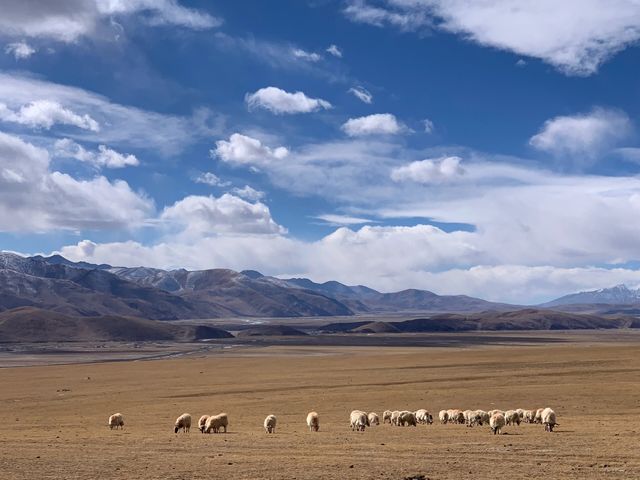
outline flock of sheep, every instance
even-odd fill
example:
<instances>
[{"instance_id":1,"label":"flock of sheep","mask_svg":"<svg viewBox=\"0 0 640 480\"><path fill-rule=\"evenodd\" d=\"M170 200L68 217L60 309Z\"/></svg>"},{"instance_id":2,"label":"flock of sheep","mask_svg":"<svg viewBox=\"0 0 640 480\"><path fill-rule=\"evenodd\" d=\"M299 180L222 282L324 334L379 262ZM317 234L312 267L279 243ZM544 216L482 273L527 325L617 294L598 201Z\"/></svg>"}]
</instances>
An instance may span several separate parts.
<instances>
[{"instance_id":1,"label":"flock of sheep","mask_svg":"<svg viewBox=\"0 0 640 480\"><path fill-rule=\"evenodd\" d=\"M450 423L465 424L469 427L486 425L489 424L492 434L501 434L502 428L506 425L519 425L525 423L543 424L546 432L552 432L555 426L558 425L556 414L550 407L533 410L528 410L520 409L503 411L501 410L491 410L487 412L480 410L441 410L439 413L439 421L444 424Z\"/></svg>"},{"instance_id":2,"label":"flock of sheep","mask_svg":"<svg viewBox=\"0 0 640 480\"><path fill-rule=\"evenodd\" d=\"M534 411L521 409L503 411L499 410L491 410L487 412L482 410L464 410L453 409L440 411L438 417L441 424L465 424L469 427L489 425L493 434L501 434L501 429L507 425L519 425L523 422L527 423L544 424L546 432L552 432L557 423L556 413L550 408L541 408ZM421 409L414 412L408 411L384 411L382 422L397 426L416 426L420 424L433 424L433 417L426 409ZM204 415L200 417L198 424L199 430L203 433L218 433L222 431L226 432L229 423L227 413L221 413L217 415ZM350 415L350 426L353 431L364 431L366 427L381 424L378 415L374 412L369 413L359 410L353 410ZM174 427L174 432L189 432L191 425L191 414L185 413L177 418ZM318 412L312 411L307 415L306 422L310 431L318 432L320 426ZM124 428L124 417L120 412L109 416L108 425L110 429ZM275 414L266 416L263 425L266 433L275 433L277 420Z\"/></svg>"}]
</instances>

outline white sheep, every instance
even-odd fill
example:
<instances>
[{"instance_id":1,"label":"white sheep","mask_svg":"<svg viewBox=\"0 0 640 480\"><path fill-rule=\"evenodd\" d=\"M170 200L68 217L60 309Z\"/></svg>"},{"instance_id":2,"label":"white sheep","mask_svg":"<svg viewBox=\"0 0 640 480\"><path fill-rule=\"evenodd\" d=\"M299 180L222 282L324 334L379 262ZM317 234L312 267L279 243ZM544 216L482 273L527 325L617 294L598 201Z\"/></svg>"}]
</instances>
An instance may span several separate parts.
<instances>
[{"instance_id":1,"label":"white sheep","mask_svg":"<svg viewBox=\"0 0 640 480\"><path fill-rule=\"evenodd\" d=\"M369 425L371 426L380 424L378 415L374 412L370 412L368 415Z\"/></svg>"},{"instance_id":2,"label":"white sheep","mask_svg":"<svg viewBox=\"0 0 640 480\"><path fill-rule=\"evenodd\" d=\"M524 421L527 423L534 423L535 417L535 412L531 410L525 410L524 413Z\"/></svg>"},{"instance_id":3,"label":"white sheep","mask_svg":"<svg viewBox=\"0 0 640 480\"><path fill-rule=\"evenodd\" d=\"M425 409L420 409L415 412L416 419L419 423L424 424L432 424L433 422L433 418L431 414Z\"/></svg>"},{"instance_id":4,"label":"white sheep","mask_svg":"<svg viewBox=\"0 0 640 480\"><path fill-rule=\"evenodd\" d=\"M537 408L534 418L534 423L538 424L542 424L542 413L544 410L544 408L539 408L538 410Z\"/></svg>"},{"instance_id":5,"label":"white sheep","mask_svg":"<svg viewBox=\"0 0 640 480\"><path fill-rule=\"evenodd\" d=\"M392 425L398 426L398 422L399 416L401 412L399 411L393 411L391 415L391 420L390 420Z\"/></svg>"},{"instance_id":6,"label":"white sheep","mask_svg":"<svg viewBox=\"0 0 640 480\"><path fill-rule=\"evenodd\" d=\"M401 411L398 418L398 425L401 426L417 426L417 420L414 412L406 411Z\"/></svg>"},{"instance_id":7,"label":"white sheep","mask_svg":"<svg viewBox=\"0 0 640 480\"><path fill-rule=\"evenodd\" d=\"M517 410L516 408L516 413L517 413L520 419L520 422L523 422L524 420L525 410L523 409L518 408Z\"/></svg>"},{"instance_id":8,"label":"white sheep","mask_svg":"<svg viewBox=\"0 0 640 480\"><path fill-rule=\"evenodd\" d=\"M266 433L275 433L276 424L277 420L275 416L271 414L266 417L264 421L264 426Z\"/></svg>"},{"instance_id":9,"label":"white sheep","mask_svg":"<svg viewBox=\"0 0 640 480\"><path fill-rule=\"evenodd\" d=\"M469 410L464 410L463 413L464 421L467 427L471 427L474 425L475 421L475 411Z\"/></svg>"},{"instance_id":10,"label":"white sheep","mask_svg":"<svg viewBox=\"0 0 640 480\"><path fill-rule=\"evenodd\" d=\"M116 429L120 428L123 429L124 427L124 416L120 413L116 413L112 415L111 415L108 420L108 425L110 429L116 428Z\"/></svg>"},{"instance_id":11,"label":"white sheep","mask_svg":"<svg viewBox=\"0 0 640 480\"><path fill-rule=\"evenodd\" d=\"M516 410L512 410L507 410L504 415L506 422L507 425L520 425L520 417Z\"/></svg>"},{"instance_id":12,"label":"white sheep","mask_svg":"<svg viewBox=\"0 0 640 480\"><path fill-rule=\"evenodd\" d=\"M493 434L501 434L502 429L506 423L504 415L500 413L494 413L490 419L490 427Z\"/></svg>"},{"instance_id":13,"label":"white sheep","mask_svg":"<svg viewBox=\"0 0 640 480\"><path fill-rule=\"evenodd\" d=\"M319 430L319 418L318 414L314 410L307 415L306 422L311 432L312 431L318 432Z\"/></svg>"},{"instance_id":14,"label":"white sheep","mask_svg":"<svg viewBox=\"0 0 640 480\"><path fill-rule=\"evenodd\" d=\"M202 415L200 418L198 423L199 429L203 434L204 432L206 423L210 416L208 415Z\"/></svg>"},{"instance_id":15,"label":"white sheep","mask_svg":"<svg viewBox=\"0 0 640 480\"><path fill-rule=\"evenodd\" d=\"M369 422L367 415L365 412L358 410L353 410L350 415L350 425L352 430L357 431L365 431L365 428L368 426Z\"/></svg>"},{"instance_id":16,"label":"white sheep","mask_svg":"<svg viewBox=\"0 0 640 480\"><path fill-rule=\"evenodd\" d=\"M554 427L558 425L557 420L556 413L552 409L547 407L543 411L541 416L542 418L542 422L545 426L545 431L552 432Z\"/></svg>"},{"instance_id":17,"label":"white sheep","mask_svg":"<svg viewBox=\"0 0 640 480\"><path fill-rule=\"evenodd\" d=\"M497 413L499 413L503 415L504 417L505 413L505 412L501 410L497 409L492 410L488 411L488 413L490 417Z\"/></svg>"},{"instance_id":18,"label":"white sheep","mask_svg":"<svg viewBox=\"0 0 640 480\"><path fill-rule=\"evenodd\" d=\"M449 418L449 423L464 424L465 422L464 412L458 409L451 409L453 410L448 410Z\"/></svg>"},{"instance_id":19,"label":"white sheep","mask_svg":"<svg viewBox=\"0 0 640 480\"><path fill-rule=\"evenodd\" d=\"M191 424L191 415L187 413L185 413L181 415L176 419L174 430L176 434L181 429L182 429L184 433L189 432Z\"/></svg>"},{"instance_id":20,"label":"white sheep","mask_svg":"<svg viewBox=\"0 0 640 480\"><path fill-rule=\"evenodd\" d=\"M224 433L227 433L228 421L228 417L226 413L221 413L219 414L210 416L206 423L205 428L205 433L219 433L220 429L224 429Z\"/></svg>"},{"instance_id":21,"label":"white sheep","mask_svg":"<svg viewBox=\"0 0 640 480\"><path fill-rule=\"evenodd\" d=\"M484 425L489 424L490 420L490 416L489 413L482 410L476 410L475 413L475 417L474 419L475 423L481 426Z\"/></svg>"},{"instance_id":22,"label":"white sheep","mask_svg":"<svg viewBox=\"0 0 640 480\"><path fill-rule=\"evenodd\" d=\"M439 413L439 420L441 424L445 424L448 423L449 418L448 413L449 412L445 410L441 410Z\"/></svg>"},{"instance_id":23,"label":"white sheep","mask_svg":"<svg viewBox=\"0 0 640 480\"><path fill-rule=\"evenodd\" d=\"M383 413L383 424L388 422L389 424L393 423L391 421L392 411L388 410L385 410Z\"/></svg>"}]
</instances>

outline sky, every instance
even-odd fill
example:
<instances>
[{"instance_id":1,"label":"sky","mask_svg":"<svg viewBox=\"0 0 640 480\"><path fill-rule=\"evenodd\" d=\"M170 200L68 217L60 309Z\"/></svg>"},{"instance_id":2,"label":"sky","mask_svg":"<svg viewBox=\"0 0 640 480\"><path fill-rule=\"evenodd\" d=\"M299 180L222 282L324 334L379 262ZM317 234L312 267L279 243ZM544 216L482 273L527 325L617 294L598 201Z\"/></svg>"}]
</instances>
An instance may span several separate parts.
<instances>
[{"instance_id":1,"label":"sky","mask_svg":"<svg viewBox=\"0 0 640 480\"><path fill-rule=\"evenodd\" d=\"M635 0L282 0L266 1L111 0L0 0L0 249L26 254L61 254L74 261L166 268L257 270L270 275L367 285L385 292L417 287L441 294L466 294L493 300L533 305L577 290L640 284L640 82L640 4Z\"/></svg>"}]
</instances>

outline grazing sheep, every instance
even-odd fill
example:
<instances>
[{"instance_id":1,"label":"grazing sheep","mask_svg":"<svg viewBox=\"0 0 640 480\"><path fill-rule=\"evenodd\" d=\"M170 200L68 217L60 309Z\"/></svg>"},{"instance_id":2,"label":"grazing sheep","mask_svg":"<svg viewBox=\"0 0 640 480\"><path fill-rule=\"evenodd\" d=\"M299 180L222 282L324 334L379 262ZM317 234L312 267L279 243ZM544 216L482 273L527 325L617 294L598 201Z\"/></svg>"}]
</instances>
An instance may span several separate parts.
<instances>
[{"instance_id":1,"label":"grazing sheep","mask_svg":"<svg viewBox=\"0 0 640 480\"><path fill-rule=\"evenodd\" d=\"M350 415L350 426L353 431L365 431L365 427L369 426L369 421L366 413L362 411L358 410L353 410Z\"/></svg>"},{"instance_id":2,"label":"grazing sheep","mask_svg":"<svg viewBox=\"0 0 640 480\"><path fill-rule=\"evenodd\" d=\"M424 424L432 424L433 422L433 418L431 414L425 409L420 409L415 412L415 414L416 418L419 423Z\"/></svg>"},{"instance_id":3,"label":"grazing sheep","mask_svg":"<svg viewBox=\"0 0 640 480\"><path fill-rule=\"evenodd\" d=\"M389 424L393 423L391 421L392 412L388 410L385 410L383 413L383 424L388 422Z\"/></svg>"},{"instance_id":4,"label":"grazing sheep","mask_svg":"<svg viewBox=\"0 0 640 480\"><path fill-rule=\"evenodd\" d=\"M174 430L176 434L181 428L185 433L189 432L191 424L191 415L187 413L185 413L181 415L176 419Z\"/></svg>"},{"instance_id":5,"label":"grazing sheep","mask_svg":"<svg viewBox=\"0 0 640 480\"><path fill-rule=\"evenodd\" d=\"M277 420L275 416L271 414L266 417L264 421L264 426L266 433L271 434L271 433L275 433L276 424Z\"/></svg>"},{"instance_id":6,"label":"grazing sheep","mask_svg":"<svg viewBox=\"0 0 640 480\"><path fill-rule=\"evenodd\" d=\"M524 421L527 423L534 423L535 417L535 412L531 410L525 410L524 413Z\"/></svg>"},{"instance_id":7,"label":"grazing sheep","mask_svg":"<svg viewBox=\"0 0 640 480\"><path fill-rule=\"evenodd\" d=\"M489 424L490 420L490 416L489 413L482 410L476 410L475 413L475 417L474 419L475 423L481 426L484 425Z\"/></svg>"},{"instance_id":8,"label":"grazing sheep","mask_svg":"<svg viewBox=\"0 0 640 480\"><path fill-rule=\"evenodd\" d=\"M490 427L493 434L501 434L501 429L506 425L505 416L500 413L495 413L490 419Z\"/></svg>"},{"instance_id":9,"label":"grazing sheep","mask_svg":"<svg viewBox=\"0 0 640 480\"><path fill-rule=\"evenodd\" d=\"M520 417L517 412L518 411L512 410L508 410L504 415L506 421L506 425L520 425Z\"/></svg>"},{"instance_id":10,"label":"grazing sheep","mask_svg":"<svg viewBox=\"0 0 640 480\"><path fill-rule=\"evenodd\" d=\"M199 426L199 430L202 432L200 433L204 433L206 423L210 416L208 415L202 415L199 420L198 424Z\"/></svg>"},{"instance_id":11,"label":"grazing sheep","mask_svg":"<svg viewBox=\"0 0 640 480\"><path fill-rule=\"evenodd\" d=\"M371 426L380 424L378 415L374 412L370 412L368 415L369 425Z\"/></svg>"},{"instance_id":12,"label":"grazing sheep","mask_svg":"<svg viewBox=\"0 0 640 480\"><path fill-rule=\"evenodd\" d=\"M220 429L224 429L224 433L227 433L228 421L228 417L226 413L221 413L217 415L210 416L206 423L205 428L205 433L219 433Z\"/></svg>"},{"instance_id":13,"label":"grazing sheep","mask_svg":"<svg viewBox=\"0 0 640 480\"><path fill-rule=\"evenodd\" d=\"M556 413L550 408L545 408L542 413L542 422L545 426L545 431L552 432L554 427L558 425L557 421Z\"/></svg>"},{"instance_id":14,"label":"grazing sheep","mask_svg":"<svg viewBox=\"0 0 640 480\"><path fill-rule=\"evenodd\" d=\"M471 427L474 425L475 421L475 411L469 410L465 410L463 413L464 421L467 427Z\"/></svg>"},{"instance_id":15,"label":"grazing sheep","mask_svg":"<svg viewBox=\"0 0 640 480\"><path fill-rule=\"evenodd\" d=\"M460 410L456 409L453 409L448 411L449 415L449 423L464 424L465 422L464 412Z\"/></svg>"},{"instance_id":16,"label":"grazing sheep","mask_svg":"<svg viewBox=\"0 0 640 480\"><path fill-rule=\"evenodd\" d=\"M417 421L416 417L414 413L409 411L402 411L399 416L398 419L398 425L401 426L412 426L416 427L417 425Z\"/></svg>"},{"instance_id":17,"label":"grazing sheep","mask_svg":"<svg viewBox=\"0 0 640 480\"><path fill-rule=\"evenodd\" d=\"M398 426L398 422L399 416L401 412L399 411L393 411L391 415L391 424L397 426Z\"/></svg>"},{"instance_id":18,"label":"grazing sheep","mask_svg":"<svg viewBox=\"0 0 640 480\"><path fill-rule=\"evenodd\" d=\"M524 417L525 411L526 410L518 408L520 409L516 409L516 413L517 413L520 419L520 422L522 422L524 421Z\"/></svg>"},{"instance_id":19,"label":"grazing sheep","mask_svg":"<svg viewBox=\"0 0 640 480\"><path fill-rule=\"evenodd\" d=\"M116 428L117 430L119 426L122 430L124 427L124 418L122 414L120 413L116 413L112 415L111 415L108 420L108 425L110 429Z\"/></svg>"},{"instance_id":20,"label":"grazing sheep","mask_svg":"<svg viewBox=\"0 0 640 480\"><path fill-rule=\"evenodd\" d=\"M448 411L444 410L441 410L439 413L439 420L441 424L444 424L448 423L449 418Z\"/></svg>"},{"instance_id":21,"label":"grazing sheep","mask_svg":"<svg viewBox=\"0 0 640 480\"><path fill-rule=\"evenodd\" d=\"M505 413L505 412L501 410L497 409L492 410L488 411L488 413L490 417L494 415L495 413L499 413L503 415L504 417Z\"/></svg>"},{"instance_id":22,"label":"grazing sheep","mask_svg":"<svg viewBox=\"0 0 640 480\"><path fill-rule=\"evenodd\" d=\"M538 424L542 424L542 413L544 410L544 408L539 408L538 410L537 408L534 418L534 423Z\"/></svg>"},{"instance_id":23,"label":"grazing sheep","mask_svg":"<svg viewBox=\"0 0 640 480\"><path fill-rule=\"evenodd\" d=\"M306 420L308 426L311 432L312 431L318 432L319 430L319 418L318 414L314 411L308 414Z\"/></svg>"}]
</instances>

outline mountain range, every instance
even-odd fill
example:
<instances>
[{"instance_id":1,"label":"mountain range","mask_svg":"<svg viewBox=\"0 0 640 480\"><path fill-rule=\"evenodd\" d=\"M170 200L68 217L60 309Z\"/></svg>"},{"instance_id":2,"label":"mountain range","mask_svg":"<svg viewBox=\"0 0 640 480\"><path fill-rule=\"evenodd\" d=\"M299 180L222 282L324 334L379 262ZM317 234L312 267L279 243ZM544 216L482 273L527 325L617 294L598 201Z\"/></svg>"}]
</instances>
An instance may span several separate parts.
<instances>
[{"instance_id":1,"label":"mountain range","mask_svg":"<svg viewBox=\"0 0 640 480\"><path fill-rule=\"evenodd\" d=\"M615 305L620 307L625 306L633 306L640 307L640 289L631 289L624 285L618 285L613 287L575 293L563 296L559 298L541 305L542 307L551 308L569 306L576 308L580 306L585 306L585 308L594 308L594 306L608 306Z\"/></svg>"},{"instance_id":2,"label":"mountain range","mask_svg":"<svg viewBox=\"0 0 640 480\"><path fill-rule=\"evenodd\" d=\"M485 310L509 310L512 306L461 295L441 296L429 291L412 289L391 293L382 293L364 286L349 286L336 282L316 283L304 278L281 279L263 275L255 271L238 272L226 269L190 271L184 269L166 270L143 267L116 267L72 262L58 255L25 257L10 253L0 253L0 311L21 307L35 307L74 316L118 315L160 320L233 317L347 316L362 313L391 312L465 312Z\"/></svg>"},{"instance_id":3,"label":"mountain range","mask_svg":"<svg viewBox=\"0 0 640 480\"><path fill-rule=\"evenodd\" d=\"M59 255L26 257L6 252L0 254L0 312L20 307L38 308L76 317L94 317L108 315L160 320L250 317L350 316L359 314L398 313L442 314L453 313L504 312L527 309L523 306L497 303L463 295L438 295L430 291L413 289L384 293L362 285L350 286L334 281L317 283L305 278L283 279L264 275L251 269L239 272L227 269L214 269L191 271L183 269L167 270L144 267L114 267L110 265L71 261ZM609 314L640 314L640 291L620 285L612 288L583 292L565 296L536 307L578 313Z\"/></svg>"}]
</instances>

